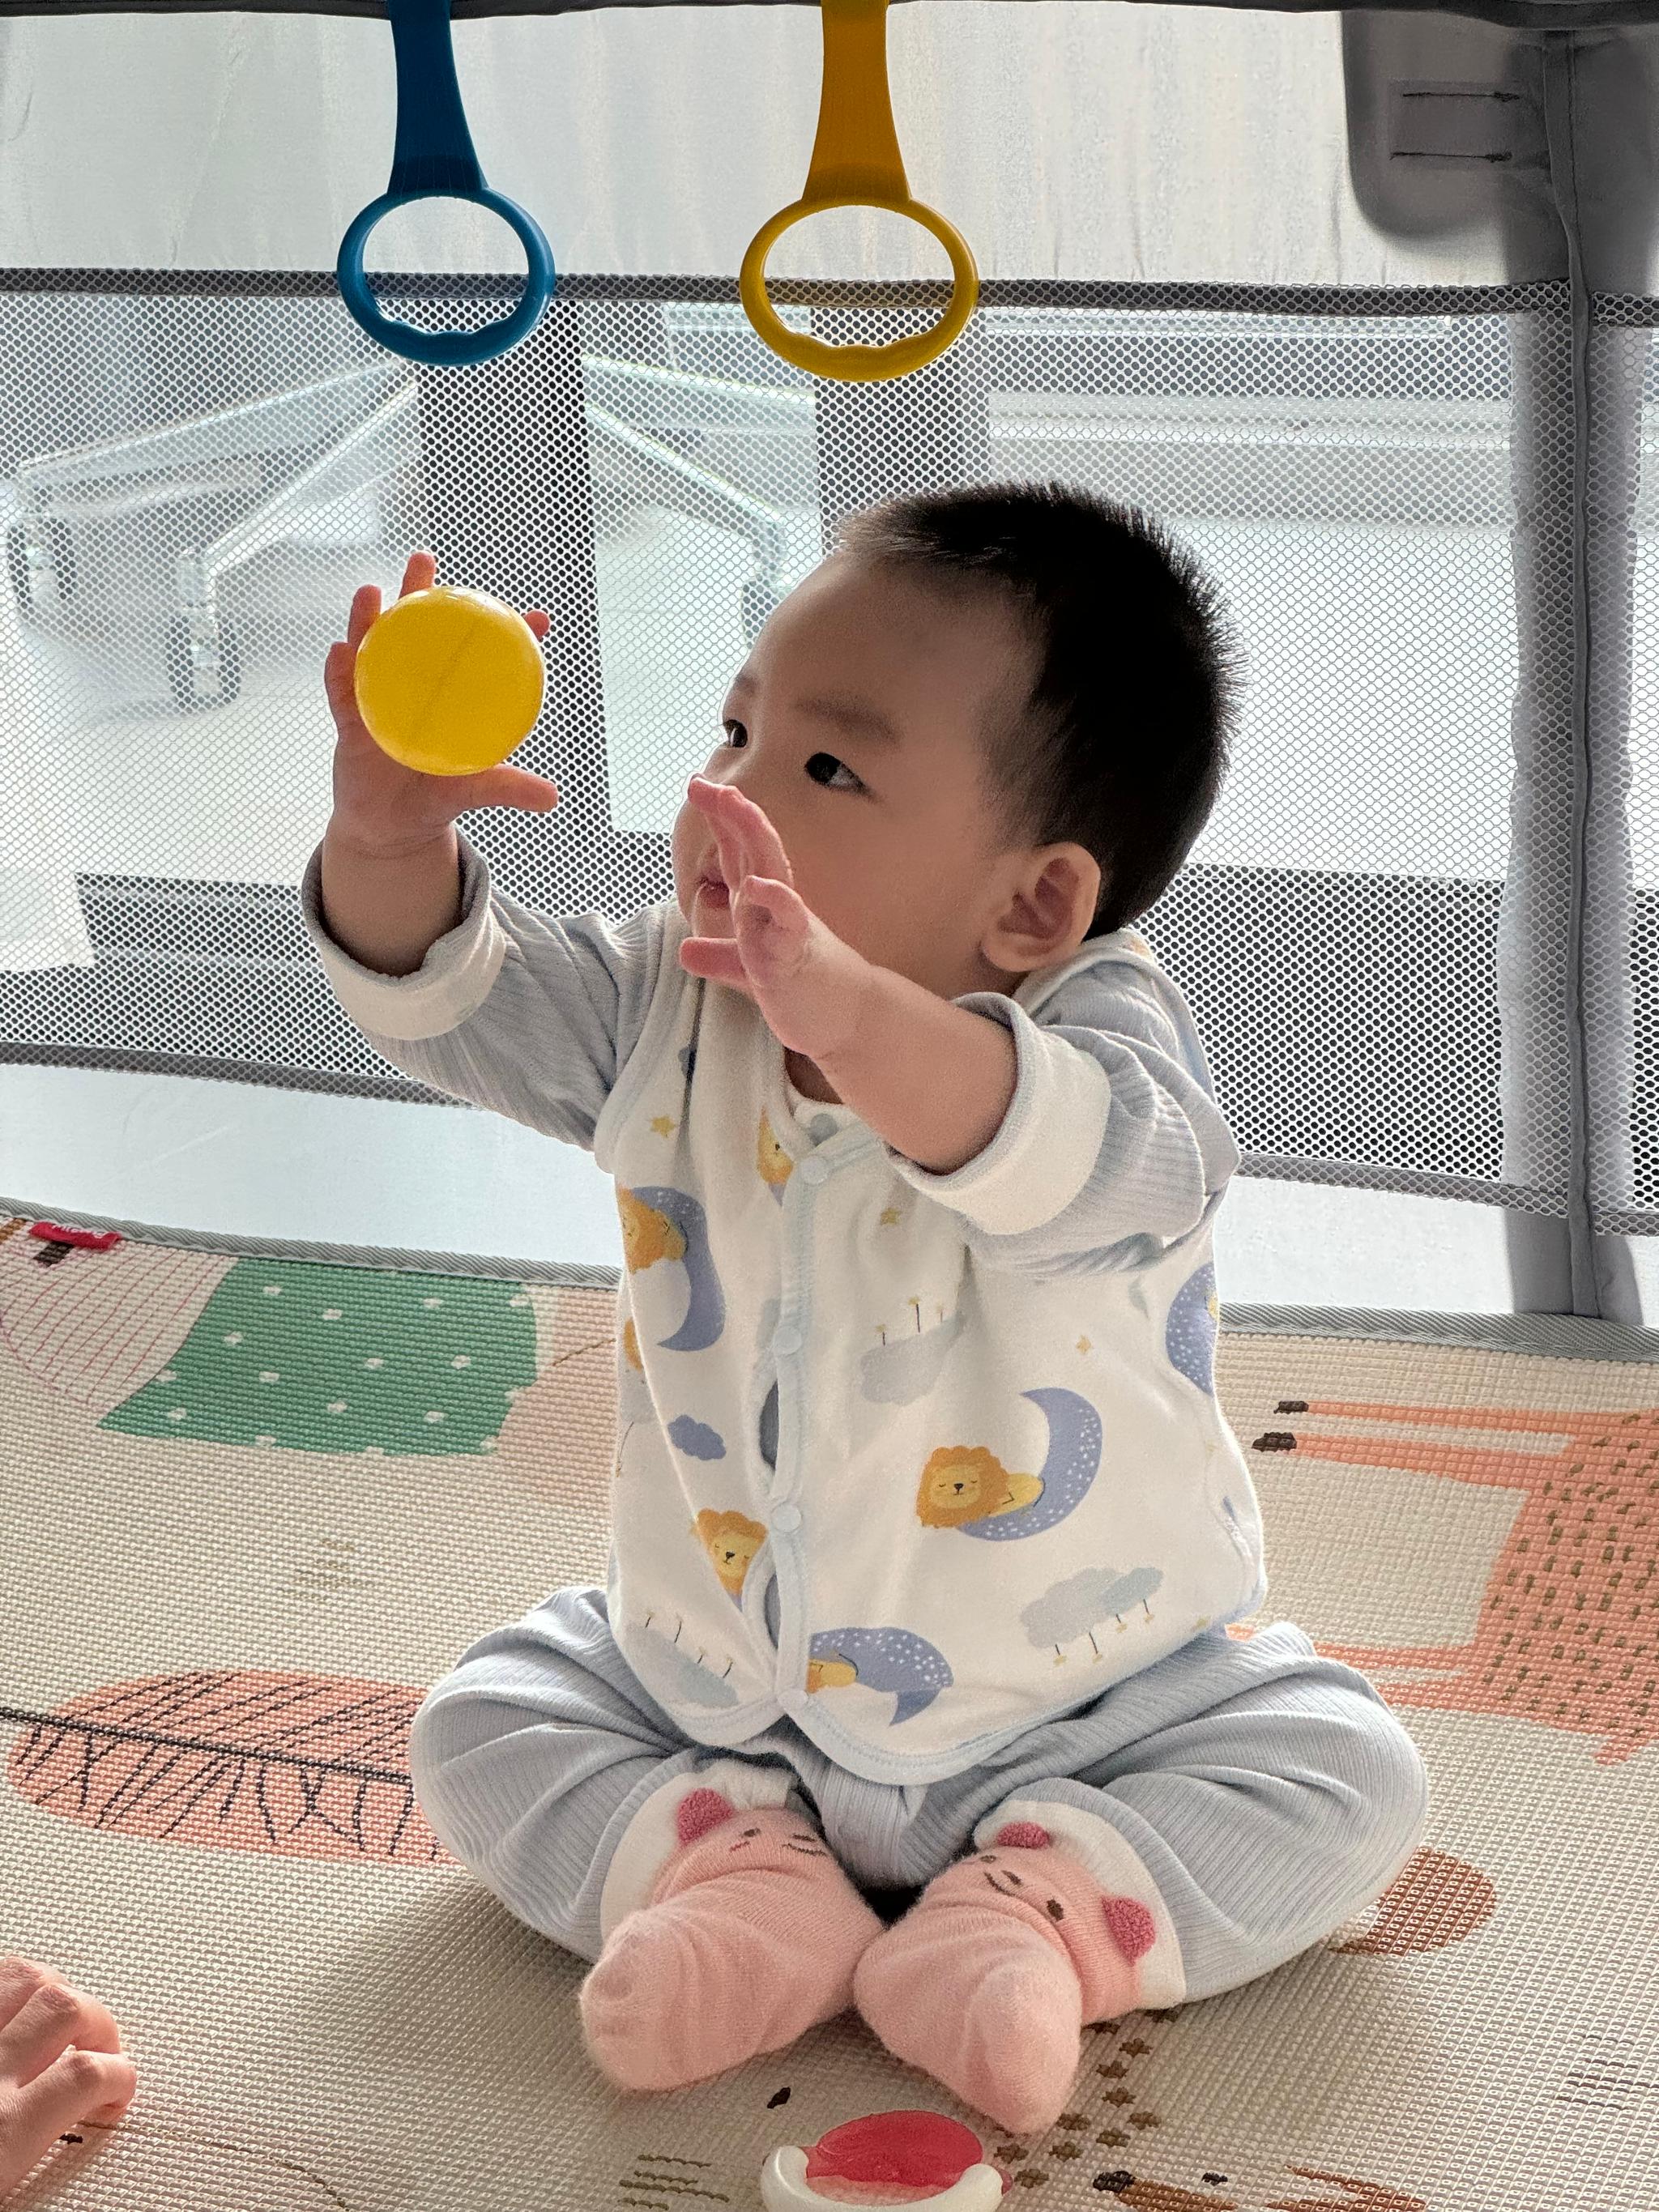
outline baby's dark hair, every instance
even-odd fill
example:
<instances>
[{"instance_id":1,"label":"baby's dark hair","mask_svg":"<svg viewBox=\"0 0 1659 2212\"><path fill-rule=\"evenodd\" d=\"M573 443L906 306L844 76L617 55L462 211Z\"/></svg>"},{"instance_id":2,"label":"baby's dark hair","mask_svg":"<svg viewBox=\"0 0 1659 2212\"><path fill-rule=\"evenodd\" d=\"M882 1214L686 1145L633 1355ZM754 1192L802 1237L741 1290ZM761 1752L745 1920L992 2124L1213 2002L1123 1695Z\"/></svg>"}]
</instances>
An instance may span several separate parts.
<instances>
[{"instance_id":1,"label":"baby's dark hair","mask_svg":"<svg viewBox=\"0 0 1659 2212\"><path fill-rule=\"evenodd\" d=\"M941 582L957 575L979 579L1012 597L1036 647L1036 675L1017 726L988 742L985 760L992 793L1007 807L1013 840L1036 846L1069 841L1084 846L1102 868L1101 891L1090 934L1109 934L1154 905L1175 876L1214 806L1225 770L1236 703L1237 658L1216 586L1191 556L1146 514L1057 483L979 487L902 498L846 518L839 542L853 556L911 569Z\"/></svg>"}]
</instances>

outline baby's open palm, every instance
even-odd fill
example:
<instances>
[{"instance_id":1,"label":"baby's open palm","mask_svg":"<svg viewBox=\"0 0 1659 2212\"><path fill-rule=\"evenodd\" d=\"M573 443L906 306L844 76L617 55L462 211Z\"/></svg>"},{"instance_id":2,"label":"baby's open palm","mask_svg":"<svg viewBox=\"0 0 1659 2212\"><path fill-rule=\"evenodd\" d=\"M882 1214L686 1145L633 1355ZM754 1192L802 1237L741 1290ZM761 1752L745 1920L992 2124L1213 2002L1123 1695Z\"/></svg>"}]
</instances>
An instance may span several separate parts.
<instances>
[{"instance_id":1,"label":"baby's open palm","mask_svg":"<svg viewBox=\"0 0 1659 2212\"><path fill-rule=\"evenodd\" d=\"M369 584L358 588L352 603L346 641L331 647L325 665L325 689L338 736L332 768L335 820L349 836L385 853L427 844L464 812L487 806L508 806L541 812L556 805L556 788L543 776L505 764L472 775L450 777L427 775L395 761L377 745L360 717L355 694L356 662L362 642L382 609L380 586ZM415 551L407 562L399 597L429 589L434 581L436 561L429 551ZM539 641L550 627L549 614L537 608L524 617Z\"/></svg>"}]
</instances>

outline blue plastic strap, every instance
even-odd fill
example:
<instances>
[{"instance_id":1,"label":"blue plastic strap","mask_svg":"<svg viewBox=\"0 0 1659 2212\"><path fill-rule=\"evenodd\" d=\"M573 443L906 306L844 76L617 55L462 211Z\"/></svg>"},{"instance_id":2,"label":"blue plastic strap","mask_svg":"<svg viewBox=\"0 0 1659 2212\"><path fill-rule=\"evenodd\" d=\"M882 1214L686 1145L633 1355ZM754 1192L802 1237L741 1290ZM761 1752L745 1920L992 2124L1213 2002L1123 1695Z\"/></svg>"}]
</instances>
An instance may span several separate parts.
<instances>
[{"instance_id":1,"label":"blue plastic strap","mask_svg":"<svg viewBox=\"0 0 1659 2212\"><path fill-rule=\"evenodd\" d=\"M342 240L336 274L344 305L368 335L401 356L431 365L469 366L501 356L522 341L539 322L556 281L551 250L540 228L525 210L487 187L471 140L455 69L448 0L386 0L394 39L398 118L389 190L357 216ZM362 256L369 233L393 209L428 197L463 198L493 210L514 229L526 253L526 289L514 311L501 320L471 331L429 332L384 313L363 275Z\"/></svg>"},{"instance_id":2,"label":"blue plastic strap","mask_svg":"<svg viewBox=\"0 0 1659 2212\"><path fill-rule=\"evenodd\" d=\"M454 60L449 0L386 0L394 40L398 106L394 160L388 189L390 194L474 193L484 186L461 98Z\"/></svg>"}]
</instances>

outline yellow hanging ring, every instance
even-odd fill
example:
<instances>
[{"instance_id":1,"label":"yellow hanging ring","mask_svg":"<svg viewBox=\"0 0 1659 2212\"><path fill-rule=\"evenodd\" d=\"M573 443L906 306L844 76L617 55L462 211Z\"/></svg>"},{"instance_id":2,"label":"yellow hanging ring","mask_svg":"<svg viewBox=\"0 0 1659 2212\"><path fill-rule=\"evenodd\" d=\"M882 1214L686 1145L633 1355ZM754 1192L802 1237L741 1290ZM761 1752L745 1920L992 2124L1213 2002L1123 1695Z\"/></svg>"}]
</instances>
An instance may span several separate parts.
<instances>
[{"instance_id":1,"label":"yellow hanging ring","mask_svg":"<svg viewBox=\"0 0 1659 2212\"><path fill-rule=\"evenodd\" d=\"M795 368L837 381L878 381L906 375L939 359L960 336L977 303L979 278L973 256L962 235L939 214L912 198L893 120L886 52L887 0L822 0L823 79L817 131L803 195L763 225L744 257L739 279L741 301L756 331L775 353ZM765 287L764 265L780 235L814 213L853 204L902 215L929 231L945 248L952 267L953 291L942 319L925 331L881 345L836 344L787 328L774 310Z\"/></svg>"}]
</instances>

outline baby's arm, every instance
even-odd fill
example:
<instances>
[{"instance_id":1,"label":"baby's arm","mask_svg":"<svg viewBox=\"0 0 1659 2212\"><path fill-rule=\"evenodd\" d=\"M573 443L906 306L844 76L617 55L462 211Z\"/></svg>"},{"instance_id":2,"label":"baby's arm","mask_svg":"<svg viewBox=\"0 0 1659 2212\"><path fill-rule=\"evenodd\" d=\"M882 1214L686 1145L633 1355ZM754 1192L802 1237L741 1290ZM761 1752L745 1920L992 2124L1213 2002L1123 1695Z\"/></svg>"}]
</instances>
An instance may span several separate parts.
<instances>
[{"instance_id":1,"label":"baby's arm","mask_svg":"<svg viewBox=\"0 0 1659 2212\"><path fill-rule=\"evenodd\" d=\"M959 1212L969 1246L988 1265L1039 1275L1134 1268L1153 1260L1212 1218L1242 1153L1215 1100L1202 1045L1179 994L1142 970L1105 963L1071 975L1035 1017L1013 999L993 993L969 993L953 1003L1000 1021L1012 1030L1016 1049L1015 1091L998 1132L977 1157L950 1174L934 1175L890 1152L895 1168L915 1186Z\"/></svg>"},{"instance_id":2,"label":"baby's arm","mask_svg":"<svg viewBox=\"0 0 1659 2212\"><path fill-rule=\"evenodd\" d=\"M465 836L456 835L455 924L431 942L410 973L388 973L352 955L335 933L327 840L311 860L301 884L301 915L333 992L352 1021L382 1058L427 1085L592 1152L597 1119L641 1033L664 962L672 901L613 924L598 912L558 917L532 910L493 889L488 863Z\"/></svg>"},{"instance_id":3,"label":"baby's arm","mask_svg":"<svg viewBox=\"0 0 1659 2212\"><path fill-rule=\"evenodd\" d=\"M417 970L434 944L457 925L461 911L459 836L453 823L428 842L410 848L387 849L374 842L358 842L337 817L331 817L320 849L321 914L334 942L368 969L395 978Z\"/></svg>"},{"instance_id":4,"label":"baby's arm","mask_svg":"<svg viewBox=\"0 0 1659 2212\"><path fill-rule=\"evenodd\" d=\"M377 586L356 593L346 640L330 649L325 679L338 737L333 763L334 811L301 888L304 922L341 1006L380 1054L422 1082L591 1150L598 1115L637 1037L660 969L663 935L673 908L648 909L617 928L596 913L562 920L538 915L493 892L486 864L454 825L459 813L491 805L549 811L557 794L544 779L508 766L459 778L425 775L389 758L374 742L356 710L356 656L380 607ZM416 551L405 568L403 595L431 586L436 570L431 554ZM532 609L525 620L544 637L549 617Z\"/></svg>"}]
</instances>

